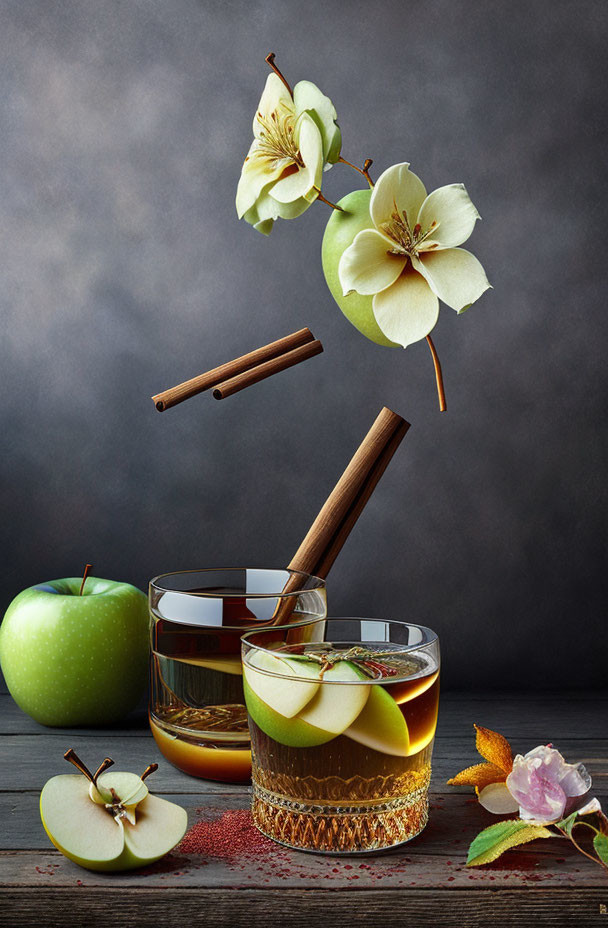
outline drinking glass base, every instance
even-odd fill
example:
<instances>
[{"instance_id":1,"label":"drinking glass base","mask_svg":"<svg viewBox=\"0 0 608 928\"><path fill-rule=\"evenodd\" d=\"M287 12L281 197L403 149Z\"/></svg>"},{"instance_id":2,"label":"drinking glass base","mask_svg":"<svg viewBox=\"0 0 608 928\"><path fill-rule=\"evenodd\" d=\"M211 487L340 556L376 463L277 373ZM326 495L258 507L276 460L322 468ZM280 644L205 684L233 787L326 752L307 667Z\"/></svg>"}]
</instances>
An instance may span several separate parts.
<instances>
[{"instance_id":1,"label":"drinking glass base","mask_svg":"<svg viewBox=\"0 0 608 928\"><path fill-rule=\"evenodd\" d=\"M292 849L325 854L351 854L376 852L401 845L415 837L423 830L428 820L428 789L422 787L404 796L395 797L383 802L378 801L356 802L349 804L313 803L290 799L267 790L253 782L252 816L255 826L269 838Z\"/></svg>"}]
</instances>

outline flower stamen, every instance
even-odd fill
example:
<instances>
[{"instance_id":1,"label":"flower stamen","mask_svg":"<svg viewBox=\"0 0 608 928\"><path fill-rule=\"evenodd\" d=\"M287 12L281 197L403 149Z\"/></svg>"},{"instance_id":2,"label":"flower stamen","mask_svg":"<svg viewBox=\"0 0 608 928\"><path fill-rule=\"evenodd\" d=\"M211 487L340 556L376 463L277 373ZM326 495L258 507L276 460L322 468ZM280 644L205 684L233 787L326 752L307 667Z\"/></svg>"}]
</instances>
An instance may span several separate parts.
<instances>
[{"instance_id":1,"label":"flower stamen","mask_svg":"<svg viewBox=\"0 0 608 928\"><path fill-rule=\"evenodd\" d=\"M300 168L305 166L299 150L294 140L294 115L285 108L283 113L273 110L269 117L262 115L259 111L256 118L260 127L258 143L258 153L275 164L280 161L285 160L297 164Z\"/></svg>"},{"instance_id":2,"label":"flower stamen","mask_svg":"<svg viewBox=\"0 0 608 928\"><path fill-rule=\"evenodd\" d=\"M393 208L389 221L382 224L381 228L399 247L388 252L390 254L405 254L411 257L417 256L421 246L434 229L437 224L434 220L427 232L422 231L421 223L416 223L412 231L409 223L406 210L400 211L394 199Z\"/></svg>"}]
</instances>

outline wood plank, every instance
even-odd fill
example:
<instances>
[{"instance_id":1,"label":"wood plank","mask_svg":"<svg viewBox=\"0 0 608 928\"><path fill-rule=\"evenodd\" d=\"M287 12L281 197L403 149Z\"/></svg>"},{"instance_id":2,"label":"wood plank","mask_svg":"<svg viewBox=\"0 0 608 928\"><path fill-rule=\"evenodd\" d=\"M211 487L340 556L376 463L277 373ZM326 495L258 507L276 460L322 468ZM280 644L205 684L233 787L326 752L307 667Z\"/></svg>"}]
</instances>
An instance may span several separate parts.
<instances>
[{"instance_id":1,"label":"wood plank","mask_svg":"<svg viewBox=\"0 0 608 928\"><path fill-rule=\"evenodd\" d=\"M61 890L38 888L35 894L28 889L11 889L3 893L2 925L12 928L55 928L66 923L67 912L71 928L89 928L93 925L105 925L115 918L118 925L142 928L183 928L184 924L209 928L267 928L271 925L305 928L343 923L352 928L369 928L388 924L393 928L488 928L493 924L505 928L583 928L605 928L606 888L538 886L477 892L453 888L432 889L365 890L336 892L334 887L311 890L270 891L182 888L177 895L162 889L131 890L125 887L86 889L80 887Z\"/></svg>"},{"instance_id":2,"label":"wood plank","mask_svg":"<svg viewBox=\"0 0 608 928\"><path fill-rule=\"evenodd\" d=\"M304 889L315 891L330 888L337 890L394 889L466 889L474 892L521 888L529 891L542 885L542 889L601 888L608 892L606 878L600 868L569 849L564 850L559 839L545 839L542 844L553 844L552 851L541 854L535 850L526 849L506 855L494 864L481 868L464 868L464 859L445 855L426 856L413 841L405 852L345 857L310 855L281 848L262 857L229 861L189 857L173 852L157 864L141 870L118 874L100 873L85 870L55 852L4 852L0 857L2 864L2 887L50 888L56 890L79 887L86 889L164 889L180 897L183 889L236 889L255 888L262 891Z\"/></svg>"},{"instance_id":3,"label":"wood plank","mask_svg":"<svg viewBox=\"0 0 608 928\"><path fill-rule=\"evenodd\" d=\"M40 790L49 777L70 771L63 757L64 751L71 746L89 766L98 765L106 754L114 759L118 768L142 772L149 762L159 762L159 769L154 776L154 792L209 793L243 789L242 788L191 777L175 768L164 759L149 732L139 737L116 738L108 732L103 742L98 738L72 731L60 738L28 735L4 735L0 741L3 756L11 760L0 768L0 790ZM461 769L478 761L473 739L439 737L435 745L433 759L434 782L439 786ZM585 763L592 777L608 777L608 744L606 740L560 738L556 743L567 758ZM538 741L533 739L531 743L521 745L523 750L536 745ZM521 738L513 746L519 747Z\"/></svg>"},{"instance_id":4,"label":"wood plank","mask_svg":"<svg viewBox=\"0 0 608 928\"><path fill-rule=\"evenodd\" d=\"M482 808L471 795L455 792L447 796L430 793L430 821L422 835L400 850L380 855L370 855L375 861L400 854L407 862L412 855L419 858L440 857L459 867L464 867L469 843L478 832L498 820ZM3 824L0 845L0 851L27 850L44 855L55 852L40 822L38 793L2 793L0 797L0 820ZM183 806L188 812L189 827L200 821L219 820L224 813L234 810L248 810L251 796L247 790L239 794L193 796L181 793L167 793L164 797ZM573 852L567 843L544 840L534 847L533 859L550 861L553 870L567 872L576 866L581 872L596 871L592 864ZM314 867L315 855L296 853L295 858L305 867ZM272 846L278 856L294 853ZM561 869L554 862L557 853L557 858L565 858ZM518 859L513 851L505 861ZM327 863L337 858L319 857ZM369 857L357 858L357 866ZM7 878L0 873L0 884Z\"/></svg>"}]
</instances>

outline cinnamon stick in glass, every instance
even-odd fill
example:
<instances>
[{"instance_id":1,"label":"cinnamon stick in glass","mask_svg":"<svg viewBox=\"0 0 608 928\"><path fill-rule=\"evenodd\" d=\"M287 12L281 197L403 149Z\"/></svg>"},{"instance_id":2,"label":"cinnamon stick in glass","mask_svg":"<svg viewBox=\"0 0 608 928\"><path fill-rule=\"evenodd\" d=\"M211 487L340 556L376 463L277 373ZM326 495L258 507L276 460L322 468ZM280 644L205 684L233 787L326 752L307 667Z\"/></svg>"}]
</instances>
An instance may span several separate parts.
<instances>
[{"instance_id":1,"label":"cinnamon stick in glass","mask_svg":"<svg viewBox=\"0 0 608 928\"><path fill-rule=\"evenodd\" d=\"M289 565L288 569L299 570L325 579L335 560L387 466L410 426L401 416L384 407L380 412L375 421L324 504ZM297 602L297 596L281 599L273 618L273 624L281 624L287 621ZM289 581L283 592L290 593Z\"/></svg>"},{"instance_id":2,"label":"cinnamon stick in glass","mask_svg":"<svg viewBox=\"0 0 608 928\"><path fill-rule=\"evenodd\" d=\"M218 400L229 396L249 386L322 352L324 348L318 339L306 343L297 348L280 355L241 373L217 385L213 390L213 396Z\"/></svg>"},{"instance_id":3,"label":"cinnamon stick in glass","mask_svg":"<svg viewBox=\"0 0 608 928\"><path fill-rule=\"evenodd\" d=\"M307 343L315 341L311 331L306 327L297 331L206 372L153 396L152 399L157 409L161 412L184 401L210 388L218 385L272 359L285 354Z\"/></svg>"}]
</instances>

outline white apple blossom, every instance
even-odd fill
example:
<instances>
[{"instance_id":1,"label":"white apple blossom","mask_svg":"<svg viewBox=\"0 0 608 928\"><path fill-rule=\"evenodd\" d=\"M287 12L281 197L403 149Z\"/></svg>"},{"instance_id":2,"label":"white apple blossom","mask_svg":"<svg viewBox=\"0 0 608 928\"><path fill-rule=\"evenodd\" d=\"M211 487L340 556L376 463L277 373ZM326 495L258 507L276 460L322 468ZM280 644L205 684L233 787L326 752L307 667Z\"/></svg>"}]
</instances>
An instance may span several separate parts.
<instances>
[{"instance_id":1,"label":"white apple blossom","mask_svg":"<svg viewBox=\"0 0 608 928\"><path fill-rule=\"evenodd\" d=\"M392 341L405 347L427 336L437 323L440 299L459 313L464 311L491 286L480 263L470 252L458 247L469 238L479 215L462 184L442 186L428 195L422 181L410 170L407 162L389 167L377 181L370 198L370 216L374 226L359 232L341 257L338 272L344 295L354 291L363 295L373 295L373 311L380 329Z\"/></svg>"},{"instance_id":2,"label":"white apple blossom","mask_svg":"<svg viewBox=\"0 0 608 928\"><path fill-rule=\"evenodd\" d=\"M254 138L243 166L236 196L236 207L239 218L243 218L264 234L269 234L276 218L292 219L303 213L320 194L323 171L337 161L340 155L341 133L335 121L337 116L333 103L310 81L302 81L294 86L293 95L276 73L271 73L268 77L253 123Z\"/></svg>"}]
</instances>

